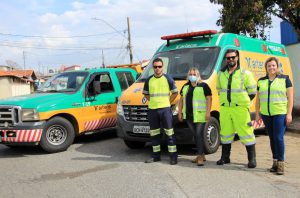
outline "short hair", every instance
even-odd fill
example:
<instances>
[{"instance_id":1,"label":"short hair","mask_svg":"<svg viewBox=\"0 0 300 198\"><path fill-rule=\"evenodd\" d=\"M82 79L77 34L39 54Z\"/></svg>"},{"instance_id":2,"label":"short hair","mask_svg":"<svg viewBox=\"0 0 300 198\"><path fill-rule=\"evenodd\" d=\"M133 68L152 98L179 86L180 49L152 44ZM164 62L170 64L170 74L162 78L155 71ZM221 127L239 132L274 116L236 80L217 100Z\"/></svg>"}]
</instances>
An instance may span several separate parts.
<instances>
[{"instance_id":1,"label":"short hair","mask_svg":"<svg viewBox=\"0 0 300 198\"><path fill-rule=\"evenodd\" d=\"M197 81L197 82L201 82L201 78L199 70L195 67L191 67L193 68L190 68L187 74L187 79L188 81L189 74L192 70L193 71L196 73Z\"/></svg>"},{"instance_id":2,"label":"short hair","mask_svg":"<svg viewBox=\"0 0 300 198\"><path fill-rule=\"evenodd\" d=\"M235 53L239 58L239 51L234 49L228 49L225 54L225 55L229 53Z\"/></svg>"},{"instance_id":3,"label":"short hair","mask_svg":"<svg viewBox=\"0 0 300 198\"><path fill-rule=\"evenodd\" d=\"M265 62L265 67L266 75L268 75L267 70L267 64L272 61L276 62L277 67L278 69L276 73L279 74L281 73L279 69L279 60L275 57L269 57Z\"/></svg>"},{"instance_id":4,"label":"short hair","mask_svg":"<svg viewBox=\"0 0 300 198\"><path fill-rule=\"evenodd\" d=\"M152 63L153 64L156 62L161 62L163 65L163 62L161 58L155 58Z\"/></svg>"}]
</instances>

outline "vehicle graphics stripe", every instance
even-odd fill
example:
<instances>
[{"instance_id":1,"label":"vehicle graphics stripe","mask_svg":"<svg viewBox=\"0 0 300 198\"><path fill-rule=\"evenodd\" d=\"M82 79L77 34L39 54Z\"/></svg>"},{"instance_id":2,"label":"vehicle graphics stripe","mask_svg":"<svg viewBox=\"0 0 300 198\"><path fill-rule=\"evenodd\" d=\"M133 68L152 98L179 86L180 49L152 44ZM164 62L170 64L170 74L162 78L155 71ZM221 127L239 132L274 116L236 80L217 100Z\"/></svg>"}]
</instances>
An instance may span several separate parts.
<instances>
[{"instance_id":1,"label":"vehicle graphics stripe","mask_svg":"<svg viewBox=\"0 0 300 198\"><path fill-rule=\"evenodd\" d=\"M116 125L116 118L110 117L112 118L107 118L99 120L89 121L88 121L84 124L85 128L85 131L88 131L98 129L110 127L112 127Z\"/></svg>"},{"instance_id":2,"label":"vehicle graphics stripe","mask_svg":"<svg viewBox=\"0 0 300 198\"><path fill-rule=\"evenodd\" d=\"M31 130L30 132L30 136L28 141L31 142L33 141L34 132L32 132L36 130Z\"/></svg>"},{"instance_id":3,"label":"vehicle graphics stripe","mask_svg":"<svg viewBox=\"0 0 300 198\"><path fill-rule=\"evenodd\" d=\"M9 130L10 131L14 131L16 133L16 137L7 137L7 130L3 131L4 133L4 137L2 139L3 142L39 142L42 134L42 129L36 129L32 130Z\"/></svg>"}]
</instances>

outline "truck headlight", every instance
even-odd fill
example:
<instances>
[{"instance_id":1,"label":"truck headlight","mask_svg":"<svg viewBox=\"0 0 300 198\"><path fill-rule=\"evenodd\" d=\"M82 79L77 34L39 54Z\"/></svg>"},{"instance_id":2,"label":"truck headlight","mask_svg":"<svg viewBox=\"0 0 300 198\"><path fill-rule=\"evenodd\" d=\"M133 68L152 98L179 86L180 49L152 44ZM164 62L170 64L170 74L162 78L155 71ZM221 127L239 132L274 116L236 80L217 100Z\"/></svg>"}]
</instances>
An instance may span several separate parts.
<instances>
[{"instance_id":1,"label":"truck headlight","mask_svg":"<svg viewBox=\"0 0 300 198\"><path fill-rule=\"evenodd\" d=\"M34 121L39 120L39 115L36 109L22 109L21 115L22 121Z\"/></svg>"},{"instance_id":2,"label":"truck headlight","mask_svg":"<svg viewBox=\"0 0 300 198\"><path fill-rule=\"evenodd\" d=\"M124 116L124 113L123 108L120 102L121 101L118 101L117 106L117 114L123 116Z\"/></svg>"}]
</instances>

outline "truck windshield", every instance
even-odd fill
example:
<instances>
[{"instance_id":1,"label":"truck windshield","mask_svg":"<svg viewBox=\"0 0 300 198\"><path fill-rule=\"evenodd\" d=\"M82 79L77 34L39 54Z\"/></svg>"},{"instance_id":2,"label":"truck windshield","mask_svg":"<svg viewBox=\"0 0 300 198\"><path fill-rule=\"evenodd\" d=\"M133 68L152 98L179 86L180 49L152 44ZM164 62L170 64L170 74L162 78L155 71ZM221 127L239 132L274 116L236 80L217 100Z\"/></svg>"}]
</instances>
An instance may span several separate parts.
<instances>
[{"instance_id":1,"label":"truck windshield","mask_svg":"<svg viewBox=\"0 0 300 198\"><path fill-rule=\"evenodd\" d=\"M39 87L37 91L40 92L74 92L78 90L81 86L83 83L85 79L88 74L88 72L67 72L65 73L58 74L54 76L53 76L49 79L40 87Z\"/></svg>"},{"instance_id":2,"label":"truck windshield","mask_svg":"<svg viewBox=\"0 0 300 198\"><path fill-rule=\"evenodd\" d=\"M138 82L142 82L146 80L149 76L153 75L152 62L155 58L161 58L164 63L164 73L171 75L175 80L185 80L187 77L187 73L191 67L195 67L199 69L201 77L204 80L209 78L215 66L220 49L219 47L204 47L202 48L197 48L181 49L164 52L159 53L154 56L147 67L142 74L138 80Z\"/></svg>"}]
</instances>

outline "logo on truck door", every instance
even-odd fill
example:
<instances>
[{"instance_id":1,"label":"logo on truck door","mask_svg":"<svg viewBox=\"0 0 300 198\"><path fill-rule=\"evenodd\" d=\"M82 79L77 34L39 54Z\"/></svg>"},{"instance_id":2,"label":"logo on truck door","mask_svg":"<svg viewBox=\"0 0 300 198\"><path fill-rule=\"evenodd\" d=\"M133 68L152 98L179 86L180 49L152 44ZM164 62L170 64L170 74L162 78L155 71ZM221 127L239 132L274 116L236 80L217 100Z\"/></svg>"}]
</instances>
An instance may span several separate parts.
<instances>
[{"instance_id":1,"label":"logo on truck door","mask_svg":"<svg viewBox=\"0 0 300 198\"><path fill-rule=\"evenodd\" d=\"M101 112L102 113L110 113L112 110L112 106L110 105L102 105L100 106L96 105L95 107L94 105L94 110L97 111Z\"/></svg>"}]
</instances>

